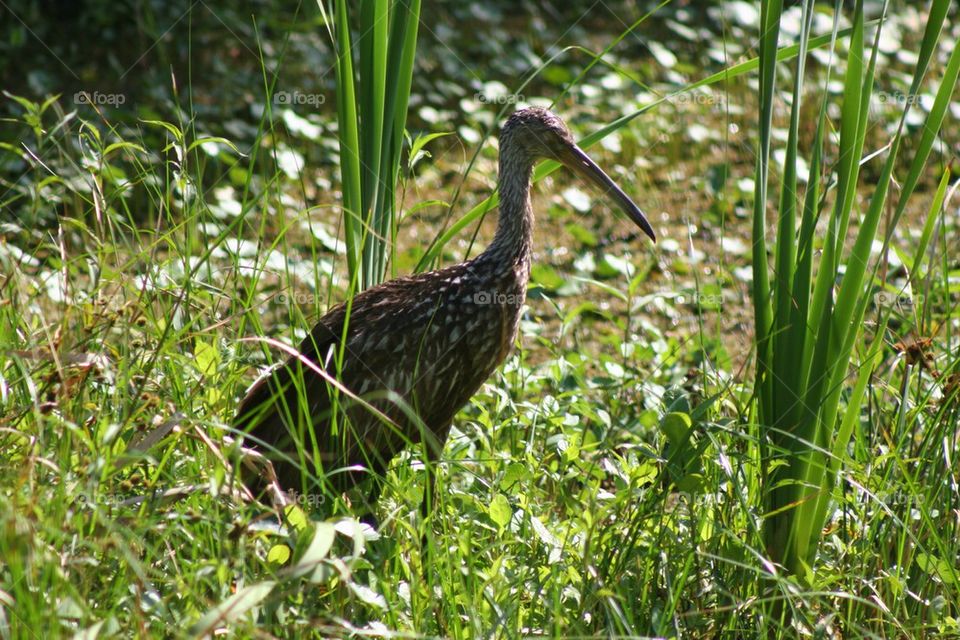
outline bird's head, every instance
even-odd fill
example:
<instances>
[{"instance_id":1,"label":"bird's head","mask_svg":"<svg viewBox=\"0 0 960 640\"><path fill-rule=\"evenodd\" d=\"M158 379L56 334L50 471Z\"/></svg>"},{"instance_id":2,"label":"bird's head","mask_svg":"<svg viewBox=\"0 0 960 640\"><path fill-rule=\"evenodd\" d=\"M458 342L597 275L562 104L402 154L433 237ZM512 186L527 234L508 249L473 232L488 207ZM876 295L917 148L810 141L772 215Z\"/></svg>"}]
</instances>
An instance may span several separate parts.
<instances>
[{"instance_id":1,"label":"bird's head","mask_svg":"<svg viewBox=\"0 0 960 640\"><path fill-rule=\"evenodd\" d=\"M524 154L529 160L548 159L559 162L581 177L598 186L606 195L610 196L644 233L656 242L656 236L645 215L596 163L591 160L575 142L572 135L562 119L547 109L533 107L517 110L503 126L500 137L501 156L510 152Z\"/></svg>"}]
</instances>

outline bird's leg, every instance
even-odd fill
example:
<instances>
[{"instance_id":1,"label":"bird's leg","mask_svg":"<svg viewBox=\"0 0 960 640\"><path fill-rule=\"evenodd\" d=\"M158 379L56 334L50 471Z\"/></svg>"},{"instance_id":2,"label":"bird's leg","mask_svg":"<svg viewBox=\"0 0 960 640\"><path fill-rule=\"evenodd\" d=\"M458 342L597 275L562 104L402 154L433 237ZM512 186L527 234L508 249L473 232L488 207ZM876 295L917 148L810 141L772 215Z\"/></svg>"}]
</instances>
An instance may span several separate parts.
<instances>
[{"instance_id":1,"label":"bird's leg","mask_svg":"<svg viewBox=\"0 0 960 640\"><path fill-rule=\"evenodd\" d=\"M423 438L425 481L421 509L422 522L421 545L425 549L427 545L427 528L430 524L430 518L435 510L437 498L436 485L436 467L441 457L443 445L446 439L446 435L449 431L450 424L437 431L443 438L437 438L435 433L433 438Z\"/></svg>"},{"instance_id":2,"label":"bird's leg","mask_svg":"<svg viewBox=\"0 0 960 640\"><path fill-rule=\"evenodd\" d=\"M435 491L435 475L433 470L433 466L438 456L433 456L429 454L425 456L424 465L426 475L421 506L421 532L420 536L421 548L421 558L429 554L428 538L427 533L430 522L430 516L435 505L436 494ZM423 563L424 569L428 563Z\"/></svg>"},{"instance_id":3,"label":"bird's leg","mask_svg":"<svg viewBox=\"0 0 960 640\"><path fill-rule=\"evenodd\" d=\"M426 524L432 512L435 505L436 496L435 487L435 475L433 469L436 458L432 456L427 456L425 463L425 471L426 477L421 506L421 514L423 523Z\"/></svg>"},{"instance_id":4,"label":"bird's leg","mask_svg":"<svg viewBox=\"0 0 960 640\"><path fill-rule=\"evenodd\" d=\"M365 512L360 518L361 522L368 524L375 530L379 530L379 521L376 510L379 499L383 489L384 481L381 477L375 477L369 480L371 486L366 496Z\"/></svg>"}]
</instances>

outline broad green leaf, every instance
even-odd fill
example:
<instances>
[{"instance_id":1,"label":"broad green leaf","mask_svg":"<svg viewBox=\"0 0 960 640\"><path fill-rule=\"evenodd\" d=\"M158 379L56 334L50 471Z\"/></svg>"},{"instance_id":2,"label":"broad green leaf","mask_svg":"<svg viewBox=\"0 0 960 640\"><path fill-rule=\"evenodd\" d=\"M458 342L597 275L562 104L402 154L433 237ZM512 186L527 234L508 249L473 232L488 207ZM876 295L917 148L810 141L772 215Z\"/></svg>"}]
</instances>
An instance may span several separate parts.
<instances>
[{"instance_id":1,"label":"broad green leaf","mask_svg":"<svg viewBox=\"0 0 960 640\"><path fill-rule=\"evenodd\" d=\"M691 433L692 423L691 417L687 413L674 412L664 415L660 423L660 429L667 437L671 444L676 447L680 447L686 443Z\"/></svg>"},{"instance_id":2,"label":"broad green leaf","mask_svg":"<svg viewBox=\"0 0 960 640\"><path fill-rule=\"evenodd\" d=\"M508 500L504 495L499 493L492 499L488 509L488 513L491 519L501 530L508 525L512 516L513 512Z\"/></svg>"},{"instance_id":3,"label":"broad green leaf","mask_svg":"<svg viewBox=\"0 0 960 640\"><path fill-rule=\"evenodd\" d=\"M284 509L284 517L286 521L295 531L300 532L304 531L309 525L309 520L303 510L298 506L294 504L289 504Z\"/></svg>"},{"instance_id":4,"label":"broad green leaf","mask_svg":"<svg viewBox=\"0 0 960 640\"><path fill-rule=\"evenodd\" d=\"M216 347L212 342L208 343L198 339L195 344L194 351L194 359L197 370L206 377L213 376L216 372L220 360L218 351Z\"/></svg>"},{"instance_id":5,"label":"broad green leaf","mask_svg":"<svg viewBox=\"0 0 960 640\"><path fill-rule=\"evenodd\" d=\"M501 488L508 491L513 489L516 485L523 482L529 477L530 473L526 465L519 462L511 462L505 471L500 483Z\"/></svg>"},{"instance_id":6,"label":"broad green leaf","mask_svg":"<svg viewBox=\"0 0 960 640\"><path fill-rule=\"evenodd\" d=\"M286 544L277 544L270 548L267 555L267 562L271 565L277 567L285 565L289 560L291 556L291 550Z\"/></svg>"},{"instance_id":7,"label":"broad green leaf","mask_svg":"<svg viewBox=\"0 0 960 640\"><path fill-rule=\"evenodd\" d=\"M323 570L322 562L327 556L334 542L336 534L336 526L329 522L317 522L314 526L314 535L302 555L291 569L291 575L295 577L312 574L311 580L315 582L326 580L327 572Z\"/></svg>"},{"instance_id":8,"label":"broad green leaf","mask_svg":"<svg viewBox=\"0 0 960 640\"><path fill-rule=\"evenodd\" d=\"M237 620L262 602L273 589L276 583L272 581L264 581L241 589L225 600L208 611L190 627L189 634L197 637L211 635L217 629Z\"/></svg>"}]
</instances>

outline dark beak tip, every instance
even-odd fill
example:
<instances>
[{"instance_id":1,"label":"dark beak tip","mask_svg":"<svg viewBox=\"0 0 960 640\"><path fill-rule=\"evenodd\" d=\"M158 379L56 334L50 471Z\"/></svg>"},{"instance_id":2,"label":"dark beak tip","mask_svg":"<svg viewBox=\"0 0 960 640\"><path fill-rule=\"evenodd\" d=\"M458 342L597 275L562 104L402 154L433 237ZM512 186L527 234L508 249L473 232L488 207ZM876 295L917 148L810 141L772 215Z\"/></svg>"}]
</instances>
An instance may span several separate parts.
<instances>
[{"instance_id":1,"label":"dark beak tip","mask_svg":"<svg viewBox=\"0 0 960 640\"><path fill-rule=\"evenodd\" d=\"M658 239L652 225L644 212L637 210L635 216L631 216L634 222L640 229L653 243L657 243Z\"/></svg>"},{"instance_id":2,"label":"dark beak tip","mask_svg":"<svg viewBox=\"0 0 960 640\"><path fill-rule=\"evenodd\" d=\"M610 177L576 144L570 144L565 149L566 153L559 155L556 159L576 173L597 185L615 200L620 207L645 234L656 244L657 238L652 226L646 216Z\"/></svg>"},{"instance_id":3,"label":"dark beak tip","mask_svg":"<svg viewBox=\"0 0 960 640\"><path fill-rule=\"evenodd\" d=\"M656 234L651 226L641 226L641 229L646 236L655 244L656 244L658 240Z\"/></svg>"}]
</instances>

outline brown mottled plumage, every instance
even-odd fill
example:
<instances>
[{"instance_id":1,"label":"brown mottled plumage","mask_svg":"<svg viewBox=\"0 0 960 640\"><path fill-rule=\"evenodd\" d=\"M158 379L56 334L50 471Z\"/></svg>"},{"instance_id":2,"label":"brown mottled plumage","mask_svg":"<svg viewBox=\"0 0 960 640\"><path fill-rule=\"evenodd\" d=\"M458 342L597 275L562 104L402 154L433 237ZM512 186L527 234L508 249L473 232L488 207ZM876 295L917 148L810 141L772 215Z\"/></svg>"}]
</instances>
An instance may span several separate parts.
<instances>
[{"instance_id":1,"label":"brown mottled plumage","mask_svg":"<svg viewBox=\"0 0 960 640\"><path fill-rule=\"evenodd\" d=\"M492 245L474 259L436 271L391 280L355 295L348 315L343 303L325 314L299 348L300 354L258 381L242 401L234 425L249 434L244 442L272 459L282 489L308 492L313 481L326 481L337 491L347 490L369 473L381 475L389 462L407 444L424 443L429 456L439 455L455 414L510 353L516 337L529 276L533 217L529 196L532 168L540 158L554 159L603 188L650 238L656 238L644 215L575 144L563 121L546 109L530 108L514 112L501 131L499 174L500 208L498 226ZM331 420L331 396L338 391L303 362L308 359L381 412L380 416L340 392L336 420ZM263 486L262 478L254 477L248 484L259 491ZM344 334L342 367L336 364Z\"/></svg>"}]
</instances>

